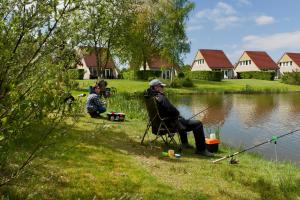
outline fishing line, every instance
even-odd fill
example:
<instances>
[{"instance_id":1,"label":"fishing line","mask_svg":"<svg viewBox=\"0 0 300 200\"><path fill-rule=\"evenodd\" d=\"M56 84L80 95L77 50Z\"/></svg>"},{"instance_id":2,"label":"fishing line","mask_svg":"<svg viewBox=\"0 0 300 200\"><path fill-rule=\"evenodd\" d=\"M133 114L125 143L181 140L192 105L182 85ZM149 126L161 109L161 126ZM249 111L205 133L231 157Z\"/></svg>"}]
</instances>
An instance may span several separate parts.
<instances>
[{"instance_id":1,"label":"fishing line","mask_svg":"<svg viewBox=\"0 0 300 200\"><path fill-rule=\"evenodd\" d=\"M223 160L228 158L232 158L236 155L240 154L260 146L265 145L263 144L274 142L274 143L278 141L277 140L286 136L290 135L299 131L300 131L300 127L299 129L294 130L290 132L277 136L274 136L270 139L261 143L250 147L240 151L234 153L230 155L228 155L213 161L213 163L216 163Z\"/></svg>"},{"instance_id":2,"label":"fishing line","mask_svg":"<svg viewBox=\"0 0 300 200\"><path fill-rule=\"evenodd\" d=\"M213 107L214 107L218 104L214 104L212 105L211 105L207 107L199 112L195 114L191 117L186 120L191 120L193 118L206 111L212 108ZM230 95L226 96L223 98L223 101L228 98L232 96Z\"/></svg>"}]
</instances>

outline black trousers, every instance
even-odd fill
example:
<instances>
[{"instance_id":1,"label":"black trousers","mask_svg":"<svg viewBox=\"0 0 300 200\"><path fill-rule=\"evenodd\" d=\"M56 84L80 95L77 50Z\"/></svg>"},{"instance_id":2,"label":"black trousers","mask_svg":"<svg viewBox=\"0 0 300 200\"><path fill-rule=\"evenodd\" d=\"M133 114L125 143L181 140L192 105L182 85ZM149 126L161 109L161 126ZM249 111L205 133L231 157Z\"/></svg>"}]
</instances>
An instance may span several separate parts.
<instances>
[{"instance_id":1,"label":"black trousers","mask_svg":"<svg viewBox=\"0 0 300 200\"><path fill-rule=\"evenodd\" d=\"M205 136L203 128L203 124L198 120L187 120L183 118L179 118L179 122L183 125L179 132L182 144L188 144L188 141L187 132L192 131L193 131L196 147L197 151L204 151L205 149Z\"/></svg>"}]
</instances>

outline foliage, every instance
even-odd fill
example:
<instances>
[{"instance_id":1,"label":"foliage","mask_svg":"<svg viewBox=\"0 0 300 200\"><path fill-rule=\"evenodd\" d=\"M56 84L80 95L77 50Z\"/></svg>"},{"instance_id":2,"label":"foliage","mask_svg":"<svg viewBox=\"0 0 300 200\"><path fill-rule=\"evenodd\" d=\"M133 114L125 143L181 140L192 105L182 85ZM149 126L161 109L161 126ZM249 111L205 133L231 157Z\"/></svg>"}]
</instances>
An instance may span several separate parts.
<instances>
[{"instance_id":1,"label":"foliage","mask_svg":"<svg viewBox=\"0 0 300 200\"><path fill-rule=\"evenodd\" d=\"M178 74L178 78L184 78L185 76L186 75L182 72L179 72Z\"/></svg>"},{"instance_id":2,"label":"foliage","mask_svg":"<svg viewBox=\"0 0 300 200\"><path fill-rule=\"evenodd\" d=\"M177 79L179 78L174 79L172 82L171 80L170 87L174 88L189 87L193 87L194 85L192 80L188 78L183 79Z\"/></svg>"},{"instance_id":3,"label":"foliage","mask_svg":"<svg viewBox=\"0 0 300 200\"><path fill-rule=\"evenodd\" d=\"M64 118L70 116L74 110L75 104L71 110L70 105L64 102L65 98L73 88L74 81L69 79L67 71L71 66L74 66L74 46L72 42L70 23L71 20L70 15L79 5L75 0L59 1L41 1L35 0L29 1L5 0L0 3L1 7L0 16L0 46L1 50L0 55L1 64L0 71L0 181L0 187L8 183L18 176L29 164L45 146L48 138L52 136L53 131ZM22 140L28 133L29 129L38 125L44 128L37 129L35 141L27 149L20 153L18 151L24 143Z\"/></svg>"},{"instance_id":4,"label":"foliage","mask_svg":"<svg viewBox=\"0 0 300 200\"><path fill-rule=\"evenodd\" d=\"M135 78L135 74L134 70L126 70L122 71L122 73L123 79L132 80L136 79Z\"/></svg>"},{"instance_id":5,"label":"foliage","mask_svg":"<svg viewBox=\"0 0 300 200\"><path fill-rule=\"evenodd\" d=\"M154 71L149 70L145 71L137 71L136 74L136 78L139 80L147 80L160 77L161 75L161 71Z\"/></svg>"},{"instance_id":6,"label":"foliage","mask_svg":"<svg viewBox=\"0 0 300 200\"><path fill-rule=\"evenodd\" d=\"M122 55L122 51L126 51L124 42L128 28L133 21L134 17L134 13L136 6L135 1L131 0L117 0L119 1L111 0L92 0L88 1L83 1L82 9L75 13L74 18L76 26L76 31L75 33L78 39L78 44L88 47L84 53L89 53L93 52L96 54L97 74L98 78L101 78L104 74L104 70L112 60L113 55Z\"/></svg>"},{"instance_id":7,"label":"foliage","mask_svg":"<svg viewBox=\"0 0 300 200\"><path fill-rule=\"evenodd\" d=\"M284 74L281 78L282 82L288 84L296 85L300 85L300 72L292 72L290 73L284 73Z\"/></svg>"},{"instance_id":8,"label":"foliage","mask_svg":"<svg viewBox=\"0 0 300 200\"><path fill-rule=\"evenodd\" d=\"M189 51L189 44L185 32L185 24L188 14L193 7L193 4L187 0L179 0L171 1L160 0L156 1L142 1L140 8L136 15L136 22L129 28L130 32L127 38L128 43L127 47L128 51L127 57L130 61L131 68L138 70L142 65L146 72L146 62L154 55L159 55L173 65L177 65L181 63L181 59L182 53L185 53Z\"/></svg>"},{"instance_id":9,"label":"foliage","mask_svg":"<svg viewBox=\"0 0 300 200\"><path fill-rule=\"evenodd\" d=\"M274 80L275 76L275 72L258 71L254 71L252 72L238 72L237 74L237 78L240 79L252 79L269 80Z\"/></svg>"},{"instance_id":10,"label":"foliage","mask_svg":"<svg viewBox=\"0 0 300 200\"><path fill-rule=\"evenodd\" d=\"M223 78L223 73L220 71L194 71L190 72L188 76L192 79L206 80L213 81L221 81Z\"/></svg>"},{"instance_id":11,"label":"foliage","mask_svg":"<svg viewBox=\"0 0 300 200\"><path fill-rule=\"evenodd\" d=\"M69 69L68 72L70 78L73 79L77 79L82 80L84 76L84 69Z\"/></svg>"}]
</instances>

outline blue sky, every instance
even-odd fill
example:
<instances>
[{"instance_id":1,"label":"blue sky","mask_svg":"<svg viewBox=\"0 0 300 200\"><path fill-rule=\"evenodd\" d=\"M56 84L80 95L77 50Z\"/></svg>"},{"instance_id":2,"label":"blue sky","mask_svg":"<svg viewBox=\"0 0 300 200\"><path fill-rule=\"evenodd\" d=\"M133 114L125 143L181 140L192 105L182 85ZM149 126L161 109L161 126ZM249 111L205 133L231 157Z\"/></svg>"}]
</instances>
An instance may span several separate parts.
<instances>
[{"instance_id":1,"label":"blue sky","mask_svg":"<svg viewBox=\"0 0 300 200\"><path fill-rule=\"evenodd\" d=\"M190 14L186 29L187 35L191 44L191 52L185 55L184 64L191 64L198 49L218 49L223 50L233 64L239 59L243 51L248 50L253 50L266 51L276 63L284 52L300 52L300 0L190 0L195 3L195 8Z\"/></svg>"}]
</instances>

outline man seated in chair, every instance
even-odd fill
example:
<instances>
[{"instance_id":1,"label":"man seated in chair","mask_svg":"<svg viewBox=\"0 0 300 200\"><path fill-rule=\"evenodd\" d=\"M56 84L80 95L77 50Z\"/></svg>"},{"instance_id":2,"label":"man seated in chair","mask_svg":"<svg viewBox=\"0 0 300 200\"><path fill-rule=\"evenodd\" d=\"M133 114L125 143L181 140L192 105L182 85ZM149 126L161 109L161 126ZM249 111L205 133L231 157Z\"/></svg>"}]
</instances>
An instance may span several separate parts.
<instances>
[{"instance_id":1,"label":"man seated in chair","mask_svg":"<svg viewBox=\"0 0 300 200\"><path fill-rule=\"evenodd\" d=\"M150 95L155 97L157 104L158 109L160 114L162 118L168 118L172 119L167 122L168 126L174 127L178 129L183 148L193 148L188 142L187 131L193 131L196 147L195 153L200 155L207 156L215 156L206 150L205 143L205 137L202 123L198 120L188 120L181 117L179 112L175 106L173 106L164 94L164 86L167 86L157 79L155 79L149 82L150 88L146 92Z\"/></svg>"}]
</instances>

